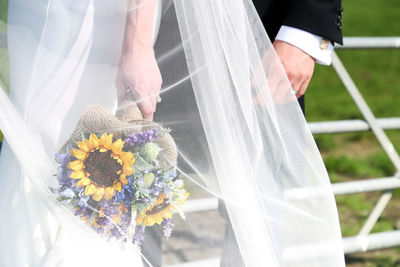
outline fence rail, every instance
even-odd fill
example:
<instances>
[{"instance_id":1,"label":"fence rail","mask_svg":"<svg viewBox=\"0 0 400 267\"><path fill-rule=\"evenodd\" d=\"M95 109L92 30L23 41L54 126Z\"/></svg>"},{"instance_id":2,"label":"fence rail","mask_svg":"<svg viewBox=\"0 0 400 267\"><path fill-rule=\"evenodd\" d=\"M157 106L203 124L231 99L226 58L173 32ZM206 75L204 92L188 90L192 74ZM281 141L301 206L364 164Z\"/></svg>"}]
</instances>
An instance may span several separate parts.
<instances>
[{"instance_id":1,"label":"fence rail","mask_svg":"<svg viewBox=\"0 0 400 267\"><path fill-rule=\"evenodd\" d=\"M344 45L335 47L335 49L391 49L400 48L400 37L344 37L343 41Z\"/></svg>"},{"instance_id":2,"label":"fence rail","mask_svg":"<svg viewBox=\"0 0 400 267\"><path fill-rule=\"evenodd\" d=\"M363 120L342 120L340 121L316 122L309 123L309 126L313 134L330 134L337 133L358 132L367 131L371 130L371 128L367 121ZM400 118L382 118L377 120L378 126L385 130L391 130L400 129Z\"/></svg>"}]
</instances>

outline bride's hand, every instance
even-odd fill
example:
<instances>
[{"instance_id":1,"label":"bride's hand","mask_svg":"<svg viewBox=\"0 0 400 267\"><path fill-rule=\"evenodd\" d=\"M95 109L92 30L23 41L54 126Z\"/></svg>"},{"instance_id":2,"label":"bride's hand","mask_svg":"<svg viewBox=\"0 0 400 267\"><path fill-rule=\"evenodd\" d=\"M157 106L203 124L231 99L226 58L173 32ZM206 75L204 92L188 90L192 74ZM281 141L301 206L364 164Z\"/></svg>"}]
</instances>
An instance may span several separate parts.
<instances>
[{"instance_id":1,"label":"bride's hand","mask_svg":"<svg viewBox=\"0 0 400 267\"><path fill-rule=\"evenodd\" d=\"M123 46L121 58L119 64L116 82L116 86L118 91L118 100L122 101L126 96L128 89L132 92L135 98L139 101L138 104L145 119L152 120L156 107L157 99L159 99L159 93L161 88L162 80L161 74L155 58L153 46L153 28L155 12L156 0L128 0L127 2L129 11L127 15L125 29Z\"/></svg>"},{"instance_id":2,"label":"bride's hand","mask_svg":"<svg viewBox=\"0 0 400 267\"><path fill-rule=\"evenodd\" d=\"M152 121L162 83L162 79L160 71L154 55L154 51L152 46L145 46L138 44L132 48L132 51L126 52L122 55L119 66L116 83L118 91L118 97L119 101L123 100L126 96L128 87L139 102L138 105L142 112L144 118Z\"/></svg>"}]
</instances>

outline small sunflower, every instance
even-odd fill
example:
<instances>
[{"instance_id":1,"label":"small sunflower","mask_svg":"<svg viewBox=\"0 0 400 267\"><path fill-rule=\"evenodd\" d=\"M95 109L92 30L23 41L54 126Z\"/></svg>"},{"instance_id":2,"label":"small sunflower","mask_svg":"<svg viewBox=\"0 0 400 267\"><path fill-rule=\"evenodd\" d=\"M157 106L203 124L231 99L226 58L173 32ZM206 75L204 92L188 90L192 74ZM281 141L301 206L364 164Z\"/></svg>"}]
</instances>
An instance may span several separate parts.
<instances>
[{"instance_id":1,"label":"small sunflower","mask_svg":"<svg viewBox=\"0 0 400 267\"><path fill-rule=\"evenodd\" d=\"M168 199L166 195L162 193L163 194L160 194L155 205L150 206L137 217L136 222L138 226L144 222L145 226L152 226L155 224L161 224L164 219L169 219L172 217L173 213L172 213L175 208L175 207L168 203Z\"/></svg>"},{"instance_id":2,"label":"small sunflower","mask_svg":"<svg viewBox=\"0 0 400 267\"><path fill-rule=\"evenodd\" d=\"M79 149L73 149L69 152L77 159L68 163L67 167L72 170L70 178L79 180L76 185L79 187L85 187L85 195L91 195L95 201L99 201L104 198L109 201L115 194L116 190L121 192L122 186L128 183L127 177L133 173L133 166L135 159L133 153L122 151L125 142L120 139L113 142L113 134L104 133L99 139L95 134L91 134L89 138L82 141L78 142Z\"/></svg>"}]
</instances>

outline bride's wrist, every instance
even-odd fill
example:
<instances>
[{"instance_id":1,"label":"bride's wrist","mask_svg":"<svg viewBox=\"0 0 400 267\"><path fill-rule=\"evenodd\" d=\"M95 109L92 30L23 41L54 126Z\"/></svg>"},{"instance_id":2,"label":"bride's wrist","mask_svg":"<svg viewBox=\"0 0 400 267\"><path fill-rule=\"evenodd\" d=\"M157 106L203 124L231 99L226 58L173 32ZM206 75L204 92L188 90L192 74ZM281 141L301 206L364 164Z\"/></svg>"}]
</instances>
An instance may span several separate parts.
<instances>
[{"instance_id":1,"label":"bride's wrist","mask_svg":"<svg viewBox=\"0 0 400 267\"><path fill-rule=\"evenodd\" d=\"M122 54L123 56L132 57L136 54L140 53L142 55L149 55L154 56L154 49L152 43L147 42L146 40L140 39L134 39L130 41L125 43L124 45Z\"/></svg>"}]
</instances>

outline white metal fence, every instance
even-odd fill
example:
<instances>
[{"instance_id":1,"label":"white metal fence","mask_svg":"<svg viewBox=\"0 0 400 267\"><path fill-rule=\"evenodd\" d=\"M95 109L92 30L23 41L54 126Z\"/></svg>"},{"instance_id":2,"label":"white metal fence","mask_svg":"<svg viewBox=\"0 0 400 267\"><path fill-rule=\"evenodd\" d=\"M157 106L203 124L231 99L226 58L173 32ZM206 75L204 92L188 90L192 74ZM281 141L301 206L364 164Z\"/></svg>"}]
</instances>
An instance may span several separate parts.
<instances>
[{"instance_id":1,"label":"white metal fence","mask_svg":"<svg viewBox=\"0 0 400 267\"><path fill-rule=\"evenodd\" d=\"M369 107L336 53L332 53L332 64L336 72L363 116L365 120L351 120L309 123L310 128L314 134L327 134L349 132L367 131L371 130L375 135L384 150L398 172L394 176L390 177L377 178L338 183L332 184L335 195L340 195L360 193L375 191L382 191L382 194L357 236L347 237L343 239L344 248L346 253L350 253L381 249L400 246L400 230L371 234L369 234L392 197L393 190L400 187L400 158L393 145L385 133L384 129L400 129L400 118L376 118ZM344 46L340 46L335 49L400 49L400 37L344 37ZM200 212L216 210L218 206L218 200L215 198L189 200L184 211L188 213ZM193 262L175 266L188 266L192 267L197 266L218 266L218 259L206 259L205 261ZM6 34L0 34L0 48L7 48L7 43Z\"/></svg>"}]
</instances>

